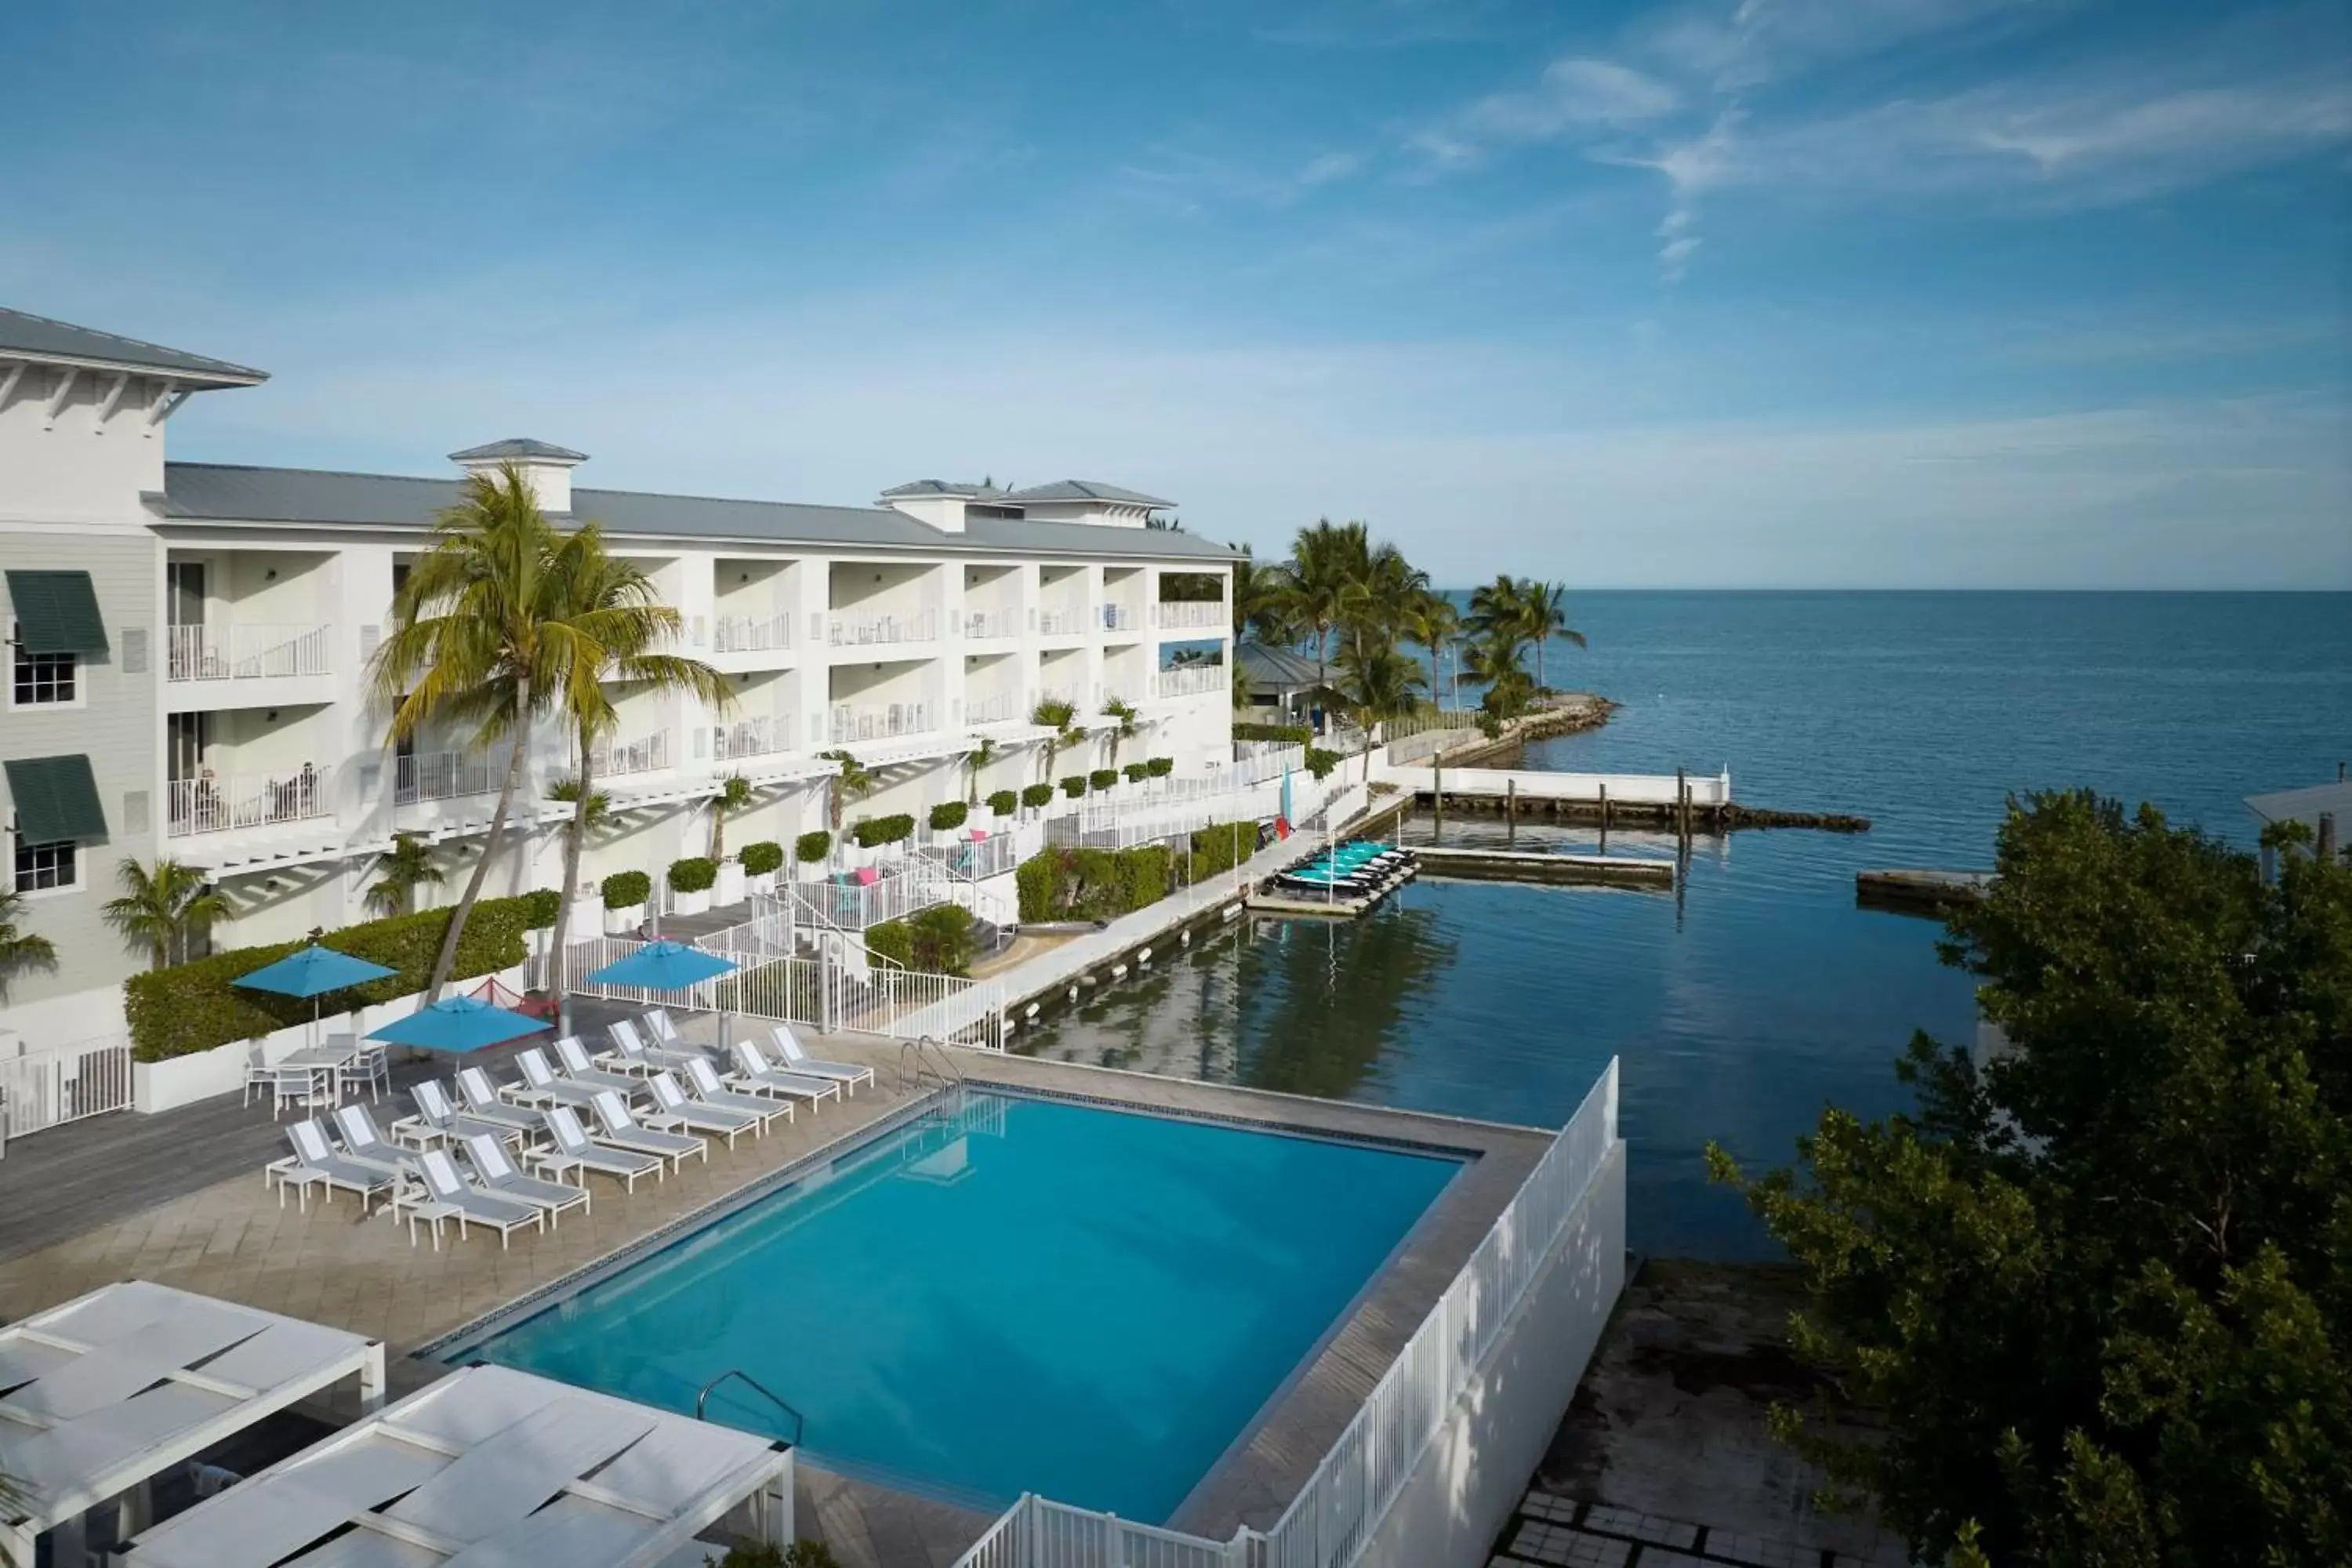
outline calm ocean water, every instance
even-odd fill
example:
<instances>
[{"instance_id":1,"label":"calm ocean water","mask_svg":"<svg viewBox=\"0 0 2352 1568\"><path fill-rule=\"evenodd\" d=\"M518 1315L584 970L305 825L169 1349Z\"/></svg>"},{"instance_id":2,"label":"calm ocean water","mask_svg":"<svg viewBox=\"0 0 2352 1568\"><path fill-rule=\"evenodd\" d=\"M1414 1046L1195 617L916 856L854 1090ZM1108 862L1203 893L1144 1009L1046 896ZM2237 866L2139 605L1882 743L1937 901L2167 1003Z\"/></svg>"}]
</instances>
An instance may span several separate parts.
<instances>
[{"instance_id":1,"label":"calm ocean water","mask_svg":"<svg viewBox=\"0 0 2352 1568\"><path fill-rule=\"evenodd\" d=\"M1731 770L1737 798L1753 805L1867 815L1868 835L1751 831L1698 842L1682 896L1422 881L1352 925L1266 921L1208 942L1153 975L1098 994L1028 1037L1024 1051L1443 1112L1545 1124L1563 1121L1612 1054L1622 1058L1633 1245L1644 1251L1716 1258L1770 1257L1773 1248L1737 1201L1706 1184L1698 1152L1713 1137L1748 1162L1783 1163L1826 1102L1876 1115L1902 1104L1891 1066L1915 1028L1962 1044L1975 1030L1969 977L1937 963L1935 922L1854 907L1853 871L1875 866L1984 867L2007 793L2085 784L2251 844L2244 794L2328 781L2352 754L2352 595L1593 593L1570 605L1591 648L1548 650L1552 682L1602 692L1624 705L1605 729L1531 747L1528 765L1581 771ZM1500 826L1447 822L1448 841L1475 842ZM1518 830L1591 847L1592 833ZM1611 849L1641 850L1640 836L1612 834Z\"/></svg>"}]
</instances>

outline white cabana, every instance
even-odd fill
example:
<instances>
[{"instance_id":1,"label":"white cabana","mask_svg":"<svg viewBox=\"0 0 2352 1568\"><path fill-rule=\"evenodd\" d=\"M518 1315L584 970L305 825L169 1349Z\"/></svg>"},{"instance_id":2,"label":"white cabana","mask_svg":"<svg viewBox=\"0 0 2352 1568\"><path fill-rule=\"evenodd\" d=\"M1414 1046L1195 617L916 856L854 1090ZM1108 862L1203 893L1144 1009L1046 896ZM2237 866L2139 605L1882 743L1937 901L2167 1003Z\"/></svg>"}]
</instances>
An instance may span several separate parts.
<instances>
[{"instance_id":1,"label":"white cabana","mask_svg":"<svg viewBox=\"0 0 2352 1568\"><path fill-rule=\"evenodd\" d=\"M783 1444L501 1367L467 1366L136 1538L120 1555L128 1568L498 1568L561 1563L567 1568L634 1568L669 1562L702 1531L744 1503L761 1539L788 1542L792 1528L792 1453Z\"/></svg>"},{"instance_id":2,"label":"white cabana","mask_svg":"<svg viewBox=\"0 0 2352 1568\"><path fill-rule=\"evenodd\" d=\"M85 1512L129 1493L131 1529L143 1519L143 1483L264 1418L350 1378L358 1378L363 1409L380 1400L385 1370L382 1343L353 1334L152 1283L133 1281L111 1285L0 1329L0 1470L16 1478L26 1494L21 1504L0 1510L0 1537L20 1563L32 1563L35 1537L58 1530L56 1562L75 1561Z\"/></svg>"}]
</instances>

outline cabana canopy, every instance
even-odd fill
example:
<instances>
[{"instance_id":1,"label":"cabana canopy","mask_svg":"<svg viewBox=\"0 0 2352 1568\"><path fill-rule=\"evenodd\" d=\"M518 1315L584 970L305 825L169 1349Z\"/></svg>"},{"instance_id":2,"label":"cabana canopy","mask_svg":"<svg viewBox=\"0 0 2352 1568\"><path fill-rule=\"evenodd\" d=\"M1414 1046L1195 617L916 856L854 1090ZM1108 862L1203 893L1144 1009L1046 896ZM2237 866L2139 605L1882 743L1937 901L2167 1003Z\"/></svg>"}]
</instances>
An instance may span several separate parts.
<instances>
[{"instance_id":1,"label":"cabana canopy","mask_svg":"<svg viewBox=\"0 0 2352 1568\"><path fill-rule=\"evenodd\" d=\"M141 1280L108 1286L0 1329L0 1469L25 1483L28 1511L0 1510L0 1541L16 1549L16 1562L32 1563L34 1538L209 1448L228 1436L346 1378L358 1376L364 1403L381 1396L384 1374L383 1346L362 1336Z\"/></svg>"},{"instance_id":2,"label":"cabana canopy","mask_svg":"<svg viewBox=\"0 0 2352 1568\"><path fill-rule=\"evenodd\" d=\"M440 1564L562 1564L566 1568L634 1568L667 1563L701 1531L751 1500L768 1540L791 1539L791 1453L783 1444L501 1367L464 1368L134 1539L123 1557L131 1568L436 1568Z\"/></svg>"}]
</instances>

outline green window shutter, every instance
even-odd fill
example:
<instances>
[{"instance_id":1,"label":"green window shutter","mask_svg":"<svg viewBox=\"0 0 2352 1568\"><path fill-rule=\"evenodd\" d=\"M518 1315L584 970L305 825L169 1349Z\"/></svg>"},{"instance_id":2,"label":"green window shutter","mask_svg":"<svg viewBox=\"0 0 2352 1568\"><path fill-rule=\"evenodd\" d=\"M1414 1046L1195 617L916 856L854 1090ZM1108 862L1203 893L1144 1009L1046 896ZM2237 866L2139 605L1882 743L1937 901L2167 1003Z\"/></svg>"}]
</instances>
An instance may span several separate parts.
<instances>
[{"instance_id":1,"label":"green window shutter","mask_svg":"<svg viewBox=\"0 0 2352 1568\"><path fill-rule=\"evenodd\" d=\"M85 753L47 758L8 760L4 765L12 804L17 841L37 844L105 839L108 830L90 762Z\"/></svg>"},{"instance_id":2,"label":"green window shutter","mask_svg":"<svg viewBox=\"0 0 2352 1568\"><path fill-rule=\"evenodd\" d=\"M5 574L9 597L17 621L17 644L26 653L92 655L107 653L109 646L89 573L83 571L7 570Z\"/></svg>"}]
</instances>

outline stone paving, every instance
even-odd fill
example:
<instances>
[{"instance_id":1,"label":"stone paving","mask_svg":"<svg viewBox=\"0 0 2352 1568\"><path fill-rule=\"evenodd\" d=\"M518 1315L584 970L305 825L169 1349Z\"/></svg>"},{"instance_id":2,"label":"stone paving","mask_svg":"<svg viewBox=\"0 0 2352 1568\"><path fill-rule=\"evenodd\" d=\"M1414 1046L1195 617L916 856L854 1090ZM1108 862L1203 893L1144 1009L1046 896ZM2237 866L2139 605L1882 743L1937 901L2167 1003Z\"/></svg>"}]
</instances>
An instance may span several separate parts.
<instances>
[{"instance_id":1,"label":"stone paving","mask_svg":"<svg viewBox=\"0 0 2352 1568\"><path fill-rule=\"evenodd\" d=\"M1502 1536L1487 1568L1894 1568L1906 1559L1882 1552L1864 1558L1826 1547L1801 1545L1728 1529L1674 1521L1603 1504L1554 1495L1538 1489L1528 1490Z\"/></svg>"}]
</instances>

